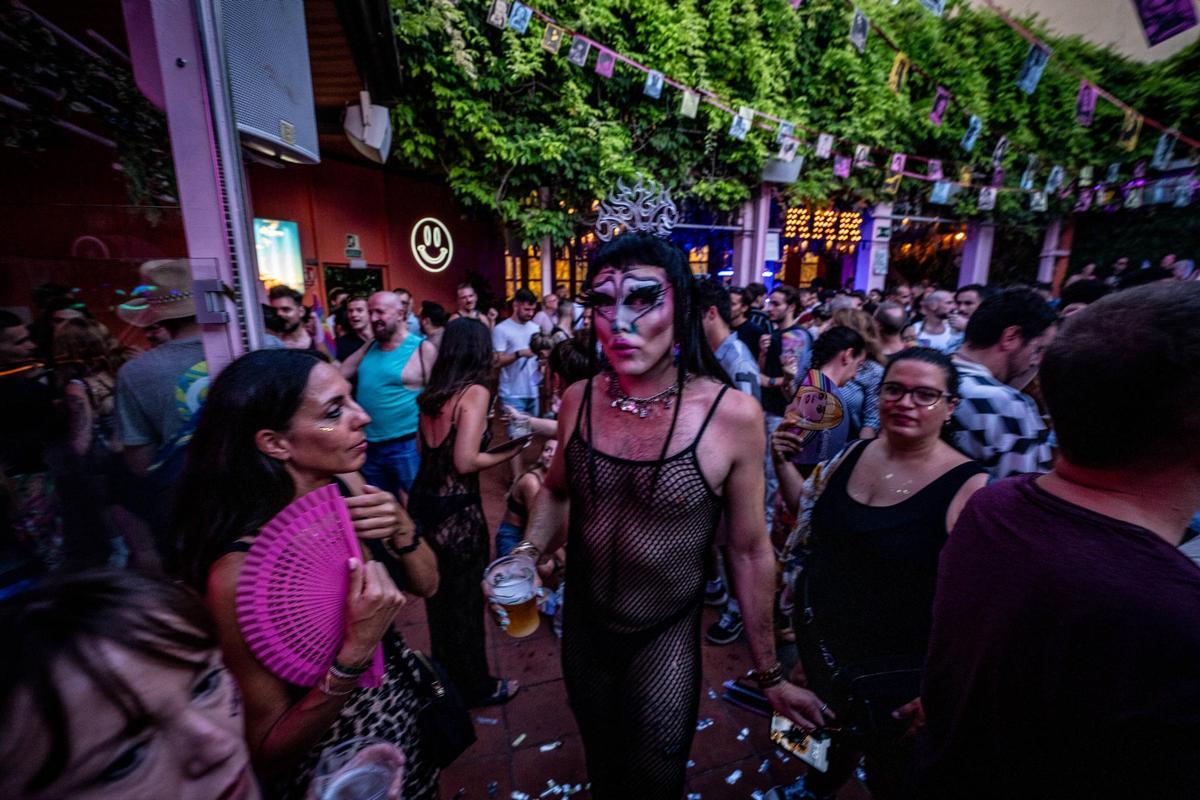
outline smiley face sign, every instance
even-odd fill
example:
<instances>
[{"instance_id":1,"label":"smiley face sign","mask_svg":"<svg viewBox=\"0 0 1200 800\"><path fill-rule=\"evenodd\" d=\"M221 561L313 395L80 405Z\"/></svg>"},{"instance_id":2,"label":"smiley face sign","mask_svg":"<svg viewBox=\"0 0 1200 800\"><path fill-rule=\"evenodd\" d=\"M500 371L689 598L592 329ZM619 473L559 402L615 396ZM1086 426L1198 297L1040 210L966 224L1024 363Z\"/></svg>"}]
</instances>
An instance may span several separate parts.
<instances>
[{"instance_id":1,"label":"smiley face sign","mask_svg":"<svg viewBox=\"0 0 1200 800\"><path fill-rule=\"evenodd\" d=\"M439 219L427 217L419 220L413 227L410 239L412 254L418 265L424 270L435 273L443 271L450 263L453 253L453 244L449 230Z\"/></svg>"}]
</instances>

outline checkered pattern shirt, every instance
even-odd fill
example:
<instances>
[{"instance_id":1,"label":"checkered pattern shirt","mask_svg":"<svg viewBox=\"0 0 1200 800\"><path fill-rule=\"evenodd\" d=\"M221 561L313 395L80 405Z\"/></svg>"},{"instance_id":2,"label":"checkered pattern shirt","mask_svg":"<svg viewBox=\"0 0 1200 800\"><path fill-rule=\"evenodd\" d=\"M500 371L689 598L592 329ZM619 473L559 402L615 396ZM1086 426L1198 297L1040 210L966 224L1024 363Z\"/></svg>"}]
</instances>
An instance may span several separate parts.
<instances>
[{"instance_id":1,"label":"checkered pattern shirt","mask_svg":"<svg viewBox=\"0 0 1200 800\"><path fill-rule=\"evenodd\" d=\"M1024 473L1043 473L1051 470L1052 454L1048 441L1049 432L1034 401L1024 393L997 380L987 368L979 364L954 357L954 363L959 372L961 401L953 416L957 427L955 443L964 453L978 461L994 480Z\"/></svg>"}]
</instances>

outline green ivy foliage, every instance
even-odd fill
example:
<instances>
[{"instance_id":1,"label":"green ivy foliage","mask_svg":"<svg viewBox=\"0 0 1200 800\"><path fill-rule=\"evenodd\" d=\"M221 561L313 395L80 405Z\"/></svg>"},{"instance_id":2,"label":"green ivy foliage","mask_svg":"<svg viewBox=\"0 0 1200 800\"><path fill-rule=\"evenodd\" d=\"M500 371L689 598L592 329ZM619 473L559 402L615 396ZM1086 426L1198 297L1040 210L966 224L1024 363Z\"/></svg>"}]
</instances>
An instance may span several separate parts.
<instances>
[{"instance_id":1,"label":"green ivy foliage","mask_svg":"<svg viewBox=\"0 0 1200 800\"><path fill-rule=\"evenodd\" d=\"M966 165L980 184L990 179L992 149L1001 134L1010 138L1005 187L1016 188L1030 152L1040 155L1039 185L1053 163L1067 166L1069 176L1090 164L1100 177L1114 160L1129 166L1152 151L1158 134L1147 127L1135 154L1115 146L1123 113L1101 100L1092 128L1081 128L1073 119L1078 82L1052 59L1035 94L1028 96L1015 85L1029 45L989 10L950 0L944 17L934 17L915 0L861 0L860 7L921 67L898 94L886 86L895 52L873 31L862 56L847 41L853 10L844 0L809 0L795 11L787 0L545 0L534 5L561 24L689 85L711 91L736 107L743 105L795 122L808 147L805 166L796 184L780 189L785 202L863 204L883 200L883 169L855 170L849 180L832 177L832 162L814 158L815 130L838 136L837 152L852 154L855 143L872 145L874 163L882 168L892 151L942 159L948 179ZM568 38L555 56L541 46L545 24L535 17L525 35L487 25L488 0L393 0L408 95L394 110L395 159L410 167L440 171L463 204L497 217L523 246L551 237L558 244L574 235L595 198L607 192L617 179L645 173L717 211L734 210L760 181L762 165L775 152L775 131L756 127L744 142L729 137L730 115L703 102L695 120L679 115L680 92L667 85L658 101L643 95L644 74L619 62L612 80L594 74L595 51L583 69L567 61ZM1141 65L1077 38L1054 37L1037 18L1022 20L1051 43L1054 53L1148 114L1194 133L1200 122L1200 44L1156 65ZM1027 194L1003 191L994 213L975 209L976 190L958 193L952 213L1018 225L1034 225L1045 216L1029 213ZM956 98L940 128L927 119L937 84L947 87ZM924 205L931 183L906 179L896 199L915 209ZM960 150L968 110L984 120L984 132L971 155ZM1069 211L1071 198L1052 198L1050 214ZM908 170L924 169L915 159Z\"/></svg>"}]
</instances>

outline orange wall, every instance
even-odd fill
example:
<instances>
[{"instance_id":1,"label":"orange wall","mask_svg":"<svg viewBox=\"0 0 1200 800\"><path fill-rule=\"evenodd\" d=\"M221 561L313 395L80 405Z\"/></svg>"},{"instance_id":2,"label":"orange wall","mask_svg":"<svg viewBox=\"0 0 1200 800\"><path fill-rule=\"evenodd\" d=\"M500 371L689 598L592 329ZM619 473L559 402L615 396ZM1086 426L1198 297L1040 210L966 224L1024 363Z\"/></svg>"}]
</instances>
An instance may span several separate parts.
<instances>
[{"instance_id":1,"label":"orange wall","mask_svg":"<svg viewBox=\"0 0 1200 800\"><path fill-rule=\"evenodd\" d=\"M418 300L434 300L452 310L456 285L471 271L484 275L496 290L502 290L503 242L493 225L467 219L447 188L439 182L402 176L328 159L317 166L289 165L282 170L253 165L249 170L253 216L296 221L300 231L302 253L307 264L346 264L346 234L355 233L367 264L385 266L385 289L408 288ZM417 266L410 249L410 236L413 225L427 215L440 219L449 229L454 242L454 255L450 266L440 273L429 273ZM324 293L320 268L317 291Z\"/></svg>"}]
</instances>

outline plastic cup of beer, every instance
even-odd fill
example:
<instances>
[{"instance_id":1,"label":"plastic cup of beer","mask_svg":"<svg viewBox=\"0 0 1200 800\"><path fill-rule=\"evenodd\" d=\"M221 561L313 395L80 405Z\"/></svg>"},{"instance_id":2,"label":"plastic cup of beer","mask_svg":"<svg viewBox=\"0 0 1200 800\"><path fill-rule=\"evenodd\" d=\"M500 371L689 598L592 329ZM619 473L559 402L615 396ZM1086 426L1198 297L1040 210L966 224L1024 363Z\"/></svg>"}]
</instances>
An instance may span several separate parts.
<instances>
[{"instance_id":1,"label":"plastic cup of beer","mask_svg":"<svg viewBox=\"0 0 1200 800\"><path fill-rule=\"evenodd\" d=\"M403 777L405 758L402 752L393 745L375 737L358 737L332 746L323 751L314 772L309 797L318 800L388 800L394 793Z\"/></svg>"},{"instance_id":2,"label":"plastic cup of beer","mask_svg":"<svg viewBox=\"0 0 1200 800\"><path fill-rule=\"evenodd\" d=\"M507 556L492 562L485 573L485 579L492 588L491 601L502 606L508 617L507 634L515 638L522 638L530 635L538 629L539 621L535 590L536 571L532 559L525 556Z\"/></svg>"}]
</instances>

